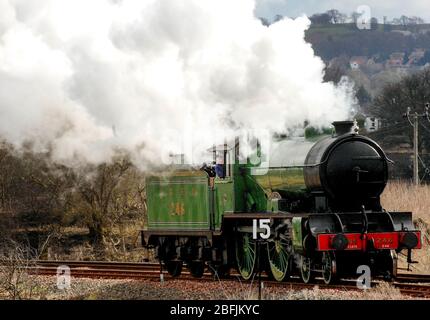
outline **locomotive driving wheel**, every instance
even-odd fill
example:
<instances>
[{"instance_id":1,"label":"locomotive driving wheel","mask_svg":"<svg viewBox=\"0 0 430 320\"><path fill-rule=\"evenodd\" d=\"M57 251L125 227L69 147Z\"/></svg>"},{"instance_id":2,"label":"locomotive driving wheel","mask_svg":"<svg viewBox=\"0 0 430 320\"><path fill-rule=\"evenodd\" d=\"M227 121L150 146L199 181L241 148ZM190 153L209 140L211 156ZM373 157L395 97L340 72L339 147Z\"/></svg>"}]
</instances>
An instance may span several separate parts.
<instances>
[{"instance_id":1,"label":"locomotive driving wheel","mask_svg":"<svg viewBox=\"0 0 430 320\"><path fill-rule=\"evenodd\" d=\"M243 279L248 280L253 276L255 267L256 257L256 242L252 238L250 234L239 234L236 240L236 261L238 270L241 275Z\"/></svg>"},{"instance_id":2,"label":"locomotive driving wheel","mask_svg":"<svg viewBox=\"0 0 430 320\"><path fill-rule=\"evenodd\" d=\"M337 266L335 257L334 253L330 252L324 252L322 256L322 273L323 279L325 284L331 284L337 281Z\"/></svg>"},{"instance_id":3,"label":"locomotive driving wheel","mask_svg":"<svg viewBox=\"0 0 430 320\"><path fill-rule=\"evenodd\" d=\"M168 272L172 277L178 277L181 275L183 262L180 260L170 260L165 262L165 265Z\"/></svg>"},{"instance_id":4,"label":"locomotive driving wheel","mask_svg":"<svg viewBox=\"0 0 430 320\"><path fill-rule=\"evenodd\" d=\"M201 278L203 276L205 268L205 263L202 261L192 261L188 263L188 267L192 276L197 278Z\"/></svg>"},{"instance_id":5,"label":"locomotive driving wheel","mask_svg":"<svg viewBox=\"0 0 430 320\"><path fill-rule=\"evenodd\" d=\"M302 281L307 284L313 281L314 277L315 277L314 273L311 268L312 264L312 262L311 258L303 256L301 256L300 268Z\"/></svg>"},{"instance_id":6,"label":"locomotive driving wheel","mask_svg":"<svg viewBox=\"0 0 430 320\"><path fill-rule=\"evenodd\" d=\"M268 258L270 269L272 275L275 280L280 282L284 280L289 277L290 263L290 256L287 251L287 244L284 240L280 239L281 240L275 240L267 243L267 248Z\"/></svg>"}]
</instances>

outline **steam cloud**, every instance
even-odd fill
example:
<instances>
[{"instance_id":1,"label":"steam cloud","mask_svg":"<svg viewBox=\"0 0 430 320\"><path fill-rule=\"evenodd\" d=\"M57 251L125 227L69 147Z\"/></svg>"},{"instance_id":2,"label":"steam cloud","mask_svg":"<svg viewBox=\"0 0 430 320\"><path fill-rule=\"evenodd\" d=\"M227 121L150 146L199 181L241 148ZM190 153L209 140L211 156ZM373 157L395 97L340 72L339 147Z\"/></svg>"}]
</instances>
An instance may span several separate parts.
<instances>
[{"instance_id":1,"label":"steam cloud","mask_svg":"<svg viewBox=\"0 0 430 320\"><path fill-rule=\"evenodd\" d=\"M284 131L307 120L318 126L328 124L332 121L346 118L353 103L348 86L335 87L332 83L322 83L324 65L304 39L304 33L311 23L307 18L285 19L269 27L264 27L254 15L255 2L251 0L90 0L63 1L59 0L30 1L24 0L0 0L0 136L18 146L29 140L37 151L50 150L55 161L83 160L95 163L109 159L118 148L130 151L138 164L151 162L156 163L171 152L198 152L211 145L212 137L233 136L238 129Z\"/></svg>"}]
</instances>

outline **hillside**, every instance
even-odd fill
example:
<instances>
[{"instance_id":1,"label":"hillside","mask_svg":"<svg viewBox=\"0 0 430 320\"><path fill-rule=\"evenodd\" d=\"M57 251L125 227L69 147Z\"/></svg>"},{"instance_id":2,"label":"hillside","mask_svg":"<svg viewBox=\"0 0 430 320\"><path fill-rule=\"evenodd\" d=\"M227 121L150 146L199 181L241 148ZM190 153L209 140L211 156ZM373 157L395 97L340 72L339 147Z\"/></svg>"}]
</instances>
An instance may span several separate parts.
<instances>
[{"instance_id":1,"label":"hillside","mask_svg":"<svg viewBox=\"0 0 430 320\"><path fill-rule=\"evenodd\" d=\"M379 124L377 128L364 127L364 120L359 123L364 133L368 135L382 146L397 164L390 172L390 177L408 179L412 174L411 126L401 118L402 112L406 112L407 105L401 106L399 110L393 110L397 117L388 116L383 118L377 108L377 99L388 84L397 84L408 76L416 74L430 64L430 24L408 25L391 25L374 24L371 30L359 30L355 24L330 24L314 25L307 31L306 40L311 43L317 55L321 57L327 65L325 80L339 82L342 76L346 76L354 82L359 107L356 118L378 117ZM421 158L427 167L430 162L430 157L428 146L424 144L421 151ZM428 132L423 127L421 134L425 140L428 136ZM420 168L420 176L428 178L425 174L424 168ZM423 101L420 105L425 106Z\"/></svg>"},{"instance_id":2,"label":"hillside","mask_svg":"<svg viewBox=\"0 0 430 320\"><path fill-rule=\"evenodd\" d=\"M306 37L308 42L312 43L316 53L326 61L342 55L353 56L378 56L380 61L388 59L389 55L395 52L411 53L416 48L420 48L430 50L430 24L412 25L407 26L393 25L374 25L372 30L359 30L355 24L330 24L326 25L312 25L308 31Z\"/></svg>"}]
</instances>

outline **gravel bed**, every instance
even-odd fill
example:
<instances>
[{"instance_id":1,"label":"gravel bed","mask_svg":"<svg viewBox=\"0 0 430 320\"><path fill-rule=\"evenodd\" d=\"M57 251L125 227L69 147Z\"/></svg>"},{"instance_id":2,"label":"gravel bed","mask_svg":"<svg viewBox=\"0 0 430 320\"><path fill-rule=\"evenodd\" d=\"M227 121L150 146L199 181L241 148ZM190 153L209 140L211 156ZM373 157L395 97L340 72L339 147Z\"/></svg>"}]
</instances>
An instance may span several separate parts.
<instances>
[{"instance_id":1,"label":"gravel bed","mask_svg":"<svg viewBox=\"0 0 430 320\"><path fill-rule=\"evenodd\" d=\"M68 300L186 300L253 300L258 298L258 288L256 284L252 285L238 282L222 282L217 281L211 282L203 281L169 280L162 283L152 280L117 280L72 278L70 289L63 290L57 289L56 277L44 276L31 276L31 294L24 295L20 298L29 299ZM388 284L382 283L379 287L365 291L345 291L334 289L319 289L317 285L313 289L299 290L291 290L279 287L263 288L263 299L276 300L365 300L411 299L400 294L399 290L394 288ZM6 293L0 291L0 297L4 299L10 298Z\"/></svg>"}]
</instances>

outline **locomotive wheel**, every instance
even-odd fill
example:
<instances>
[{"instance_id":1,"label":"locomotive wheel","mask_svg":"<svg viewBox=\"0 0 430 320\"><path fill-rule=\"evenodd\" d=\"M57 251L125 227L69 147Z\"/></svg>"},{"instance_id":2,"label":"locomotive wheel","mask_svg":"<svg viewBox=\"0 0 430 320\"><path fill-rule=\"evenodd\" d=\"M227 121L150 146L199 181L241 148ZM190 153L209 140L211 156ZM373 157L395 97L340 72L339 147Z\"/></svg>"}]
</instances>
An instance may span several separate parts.
<instances>
[{"instance_id":1,"label":"locomotive wheel","mask_svg":"<svg viewBox=\"0 0 430 320\"><path fill-rule=\"evenodd\" d=\"M337 281L337 267L336 260L333 252L324 252L322 256L322 276L325 284L331 284Z\"/></svg>"},{"instance_id":2,"label":"locomotive wheel","mask_svg":"<svg viewBox=\"0 0 430 320\"><path fill-rule=\"evenodd\" d=\"M179 260L170 260L165 262L165 265L168 272L172 277L178 277L181 275L183 262Z\"/></svg>"},{"instance_id":3,"label":"locomotive wheel","mask_svg":"<svg viewBox=\"0 0 430 320\"><path fill-rule=\"evenodd\" d=\"M255 267L256 257L256 243L252 238L250 234L244 234L237 237L236 242L236 261L238 270L241 275L243 279L248 280L253 276Z\"/></svg>"},{"instance_id":4,"label":"locomotive wheel","mask_svg":"<svg viewBox=\"0 0 430 320\"><path fill-rule=\"evenodd\" d=\"M188 263L188 267L192 276L197 278L201 278L203 276L205 268L205 263L201 261L192 261Z\"/></svg>"},{"instance_id":5,"label":"locomotive wheel","mask_svg":"<svg viewBox=\"0 0 430 320\"><path fill-rule=\"evenodd\" d=\"M209 269L211 273L216 277L214 278L223 278L227 277L230 273L230 266L222 264L209 264Z\"/></svg>"},{"instance_id":6,"label":"locomotive wheel","mask_svg":"<svg viewBox=\"0 0 430 320\"><path fill-rule=\"evenodd\" d=\"M313 281L315 276L311 269L311 258L306 257L302 256L301 258L300 267L302 281L307 284Z\"/></svg>"},{"instance_id":7,"label":"locomotive wheel","mask_svg":"<svg viewBox=\"0 0 430 320\"><path fill-rule=\"evenodd\" d=\"M381 272L385 280L389 281L393 281L397 276L397 267L398 269L397 263L398 259L397 254L394 250L389 250L391 251L386 251L381 253L380 257L379 268L379 272Z\"/></svg>"},{"instance_id":8,"label":"locomotive wheel","mask_svg":"<svg viewBox=\"0 0 430 320\"><path fill-rule=\"evenodd\" d=\"M290 258L288 253L286 249L286 245L280 240L275 240L275 241L267 243L267 248L268 258L270 269L271 274L275 280L280 282L285 280L289 275L290 264L289 262Z\"/></svg>"}]
</instances>

